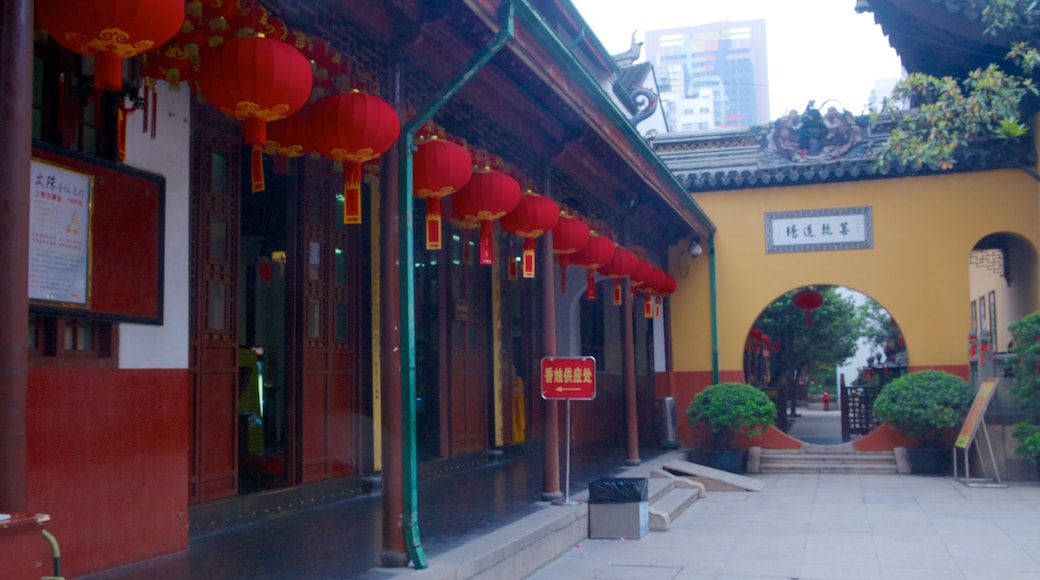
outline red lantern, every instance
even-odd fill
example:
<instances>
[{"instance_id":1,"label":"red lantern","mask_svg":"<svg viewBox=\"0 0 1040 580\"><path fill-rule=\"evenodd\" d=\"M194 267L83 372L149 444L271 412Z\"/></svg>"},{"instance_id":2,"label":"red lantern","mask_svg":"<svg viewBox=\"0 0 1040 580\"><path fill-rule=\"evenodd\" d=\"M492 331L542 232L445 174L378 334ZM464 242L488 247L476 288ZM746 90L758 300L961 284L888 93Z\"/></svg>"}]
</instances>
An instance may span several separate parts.
<instances>
[{"instance_id":1,"label":"red lantern","mask_svg":"<svg viewBox=\"0 0 1040 580\"><path fill-rule=\"evenodd\" d=\"M571 255L585 248L590 239L591 231L582 219L564 214L561 214L558 222L552 230L553 253L559 255L560 276L561 284L561 292L566 293L566 271L569 265Z\"/></svg>"},{"instance_id":2,"label":"red lantern","mask_svg":"<svg viewBox=\"0 0 1040 580\"><path fill-rule=\"evenodd\" d=\"M525 239L523 250L522 270L524 278L535 278L535 251L537 238L554 228L559 220L559 206L550 199L528 190L521 197L515 209L501 218L502 227L507 231Z\"/></svg>"},{"instance_id":3,"label":"red lantern","mask_svg":"<svg viewBox=\"0 0 1040 580\"><path fill-rule=\"evenodd\" d=\"M607 236L591 232L589 240L584 248L570 256L570 263L579 266L586 268L586 299L595 300L595 271L612 260L617 247L615 243Z\"/></svg>"},{"instance_id":4,"label":"red lantern","mask_svg":"<svg viewBox=\"0 0 1040 580\"><path fill-rule=\"evenodd\" d=\"M634 252L618 245L611 262L600 267L598 270L602 275L614 278L615 282L614 288L613 303L615 306L620 305L622 301L621 290L621 278L629 276L635 271L639 264L639 258Z\"/></svg>"},{"instance_id":5,"label":"red lantern","mask_svg":"<svg viewBox=\"0 0 1040 580\"><path fill-rule=\"evenodd\" d=\"M305 155L313 150L309 137L309 116L311 108L307 107L287 118L271 122L267 126L267 140L262 152L274 156L274 172L278 175L285 175L288 171L288 160Z\"/></svg>"},{"instance_id":6,"label":"red lantern","mask_svg":"<svg viewBox=\"0 0 1040 580\"><path fill-rule=\"evenodd\" d=\"M180 30L185 17L185 4L183 0L36 0L35 4L38 23L60 44L77 53L95 58L95 87L101 90L114 91L122 88L122 59L151 51L169 40Z\"/></svg>"},{"instance_id":7,"label":"red lantern","mask_svg":"<svg viewBox=\"0 0 1040 580\"><path fill-rule=\"evenodd\" d=\"M310 130L316 150L325 157L344 164L344 180L343 187L345 224L361 224L361 204L360 193L362 177L362 163L375 159L393 145L400 132L400 121L394 108L384 100L374 95L354 91L328 97L317 102L309 121Z\"/></svg>"},{"instance_id":8,"label":"red lantern","mask_svg":"<svg viewBox=\"0 0 1040 580\"><path fill-rule=\"evenodd\" d=\"M433 136L419 144L413 156L413 192L415 196L426 200L426 249L431 250L438 250L442 248L441 233L441 198L451 194L467 183L473 174L472 160L465 148L457 144Z\"/></svg>"},{"instance_id":9,"label":"red lantern","mask_svg":"<svg viewBox=\"0 0 1040 580\"><path fill-rule=\"evenodd\" d=\"M493 261L492 241L493 227L492 222L501 218L516 208L521 198L520 186L518 182L508 175L497 170L485 169L474 172L467 184L451 197L453 209L460 218L469 221L475 221L480 223L479 261L481 265L490 265Z\"/></svg>"},{"instance_id":10,"label":"red lantern","mask_svg":"<svg viewBox=\"0 0 1040 580\"><path fill-rule=\"evenodd\" d=\"M223 112L241 121L244 139L252 148L252 192L264 190L262 149L266 141L266 123L287 117L304 106L308 102L313 80L310 65L302 53L289 44L273 39L254 37L229 39L205 52L200 63L198 78L199 90L208 101Z\"/></svg>"},{"instance_id":11,"label":"red lantern","mask_svg":"<svg viewBox=\"0 0 1040 580\"><path fill-rule=\"evenodd\" d=\"M812 324L811 312L821 306L823 302L823 298L822 294L814 289L809 288L805 288L796 293L792 298L792 303L798 308L805 311L807 326L811 330Z\"/></svg>"}]
</instances>

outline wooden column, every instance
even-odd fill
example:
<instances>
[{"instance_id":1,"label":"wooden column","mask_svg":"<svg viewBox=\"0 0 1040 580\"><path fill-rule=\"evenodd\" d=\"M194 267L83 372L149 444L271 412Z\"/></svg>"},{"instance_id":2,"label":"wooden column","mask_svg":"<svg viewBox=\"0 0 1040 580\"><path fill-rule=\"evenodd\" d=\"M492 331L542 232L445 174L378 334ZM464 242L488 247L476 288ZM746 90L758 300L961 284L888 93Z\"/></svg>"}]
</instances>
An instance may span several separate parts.
<instances>
[{"instance_id":1,"label":"wooden column","mask_svg":"<svg viewBox=\"0 0 1040 580\"><path fill-rule=\"evenodd\" d=\"M622 320L623 379L626 413L627 439L627 465L639 465L641 462L639 454L637 400L635 373L633 311L633 302L632 289L630 277L624 277L622 285Z\"/></svg>"},{"instance_id":2,"label":"wooden column","mask_svg":"<svg viewBox=\"0 0 1040 580\"><path fill-rule=\"evenodd\" d=\"M0 280L0 409L0 512L25 512L27 501L27 465L26 412L28 360L28 254L33 61L33 0L4 0L0 16L0 128L0 201L0 263L5 268Z\"/></svg>"},{"instance_id":3,"label":"wooden column","mask_svg":"<svg viewBox=\"0 0 1040 580\"><path fill-rule=\"evenodd\" d=\"M382 442L382 536L381 565L388 567L405 567L409 561L401 521L403 510L402 405L400 279L398 270L399 242L399 206L397 192L399 186L397 166L400 161L397 148L393 147L383 155L384 164L382 172L384 191L380 198L380 327Z\"/></svg>"},{"instance_id":4,"label":"wooden column","mask_svg":"<svg viewBox=\"0 0 1040 580\"><path fill-rule=\"evenodd\" d=\"M542 333L543 357L557 356L555 296L556 298L555 271L553 266L552 233L548 232L538 240L536 275L542 294ZM559 452L559 409L558 402L554 400L543 400L544 418L543 424L544 458L542 499L548 501L561 499ZM544 194L551 198L550 172L547 170ZM536 380L540 386L541 377Z\"/></svg>"}]
</instances>

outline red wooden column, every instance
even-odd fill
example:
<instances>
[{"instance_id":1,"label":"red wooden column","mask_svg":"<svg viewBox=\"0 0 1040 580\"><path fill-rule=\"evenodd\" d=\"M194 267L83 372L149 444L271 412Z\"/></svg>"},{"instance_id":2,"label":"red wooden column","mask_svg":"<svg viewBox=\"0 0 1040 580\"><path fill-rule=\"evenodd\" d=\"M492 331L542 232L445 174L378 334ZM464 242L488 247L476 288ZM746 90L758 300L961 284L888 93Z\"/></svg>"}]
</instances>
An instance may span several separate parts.
<instances>
[{"instance_id":1,"label":"red wooden column","mask_svg":"<svg viewBox=\"0 0 1040 580\"><path fill-rule=\"evenodd\" d=\"M542 333L543 357L557 356L555 297L556 297L555 270L553 266L552 233L548 232L538 240L536 266L536 277L539 282L542 293ZM554 400L543 400L544 417L543 424L544 455L542 499L548 501L561 499L559 452L559 412L558 402ZM550 174L547 170L545 194L551 198ZM538 377L539 385L542 377Z\"/></svg>"},{"instance_id":2,"label":"red wooden column","mask_svg":"<svg viewBox=\"0 0 1040 580\"><path fill-rule=\"evenodd\" d=\"M400 250L398 239L399 233L398 175L397 166L400 161L396 147L392 147L384 155L383 188L389 195L381 195L380 222L380 322L382 462L382 537L381 564L387 567L405 567L409 560L401 520L403 512L402 403L401 344L400 276L397 263Z\"/></svg>"},{"instance_id":3,"label":"red wooden column","mask_svg":"<svg viewBox=\"0 0 1040 580\"><path fill-rule=\"evenodd\" d=\"M639 465L641 461L639 455L637 400L635 373L633 311L633 301L631 281L630 277L624 277L622 285L622 320L623 381L626 412L627 440L627 465Z\"/></svg>"},{"instance_id":4,"label":"red wooden column","mask_svg":"<svg viewBox=\"0 0 1040 580\"><path fill-rule=\"evenodd\" d=\"M28 362L28 275L29 201L31 153L33 26L33 0L4 0L0 14L0 124L4 128L0 133L0 220L0 262L6 271L0 278L0 406L0 511L25 512L27 501L27 468L26 409Z\"/></svg>"}]
</instances>

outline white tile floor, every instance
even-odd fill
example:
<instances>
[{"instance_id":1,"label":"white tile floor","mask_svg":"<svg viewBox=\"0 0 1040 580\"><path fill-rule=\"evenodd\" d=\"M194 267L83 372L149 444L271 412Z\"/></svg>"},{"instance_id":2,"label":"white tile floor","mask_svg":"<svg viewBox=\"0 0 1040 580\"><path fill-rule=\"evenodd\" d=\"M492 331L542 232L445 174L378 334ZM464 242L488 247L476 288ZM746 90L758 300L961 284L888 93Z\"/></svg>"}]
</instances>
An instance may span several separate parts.
<instances>
[{"instance_id":1,"label":"white tile floor","mask_svg":"<svg viewBox=\"0 0 1040 580\"><path fill-rule=\"evenodd\" d=\"M531 576L543 580L609 578L640 580L672 579L895 580L1040 580L1040 486L1034 483L1013 483L1007 488L973 488L949 478L896 475L841 475L766 474L752 476L767 482L764 492L710 492L673 522L670 532L652 532L639 541L585 540Z\"/></svg>"}]
</instances>

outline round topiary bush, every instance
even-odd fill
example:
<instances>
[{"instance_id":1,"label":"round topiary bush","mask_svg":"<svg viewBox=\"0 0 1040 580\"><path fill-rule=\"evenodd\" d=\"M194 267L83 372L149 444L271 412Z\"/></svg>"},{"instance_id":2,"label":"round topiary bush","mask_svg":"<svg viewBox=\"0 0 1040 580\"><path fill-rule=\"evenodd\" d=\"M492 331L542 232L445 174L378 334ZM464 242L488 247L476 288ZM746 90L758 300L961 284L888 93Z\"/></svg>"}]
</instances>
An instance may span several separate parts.
<instances>
[{"instance_id":1,"label":"round topiary bush","mask_svg":"<svg viewBox=\"0 0 1040 580\"><path fill-rule=\"evenodd\" d=\"M911 373L898 378L883 387L873 406L873 410L878 419L889 424L899 432L917 439L921 447L942 447L946 437L945 430L961 427L976 393L972 385L960 378L944 371L928 370Z\"/></svg>"},{"instance_id":2,"label":"round topiary bush","mask_svg":"<svg viewBox=\"0 0 1040 580\"><path fill-rule=\"evenodd\" d=\"M711 428L715 450L728 450L732 448L733 439L738 434L751 437L759 435L775 423L777 411L774 403L763 391L751 385L740 383L721 383L708 387L693 398L686 412L688 423L693 426L706 425Z\"/></svg>"}]
</instances>

